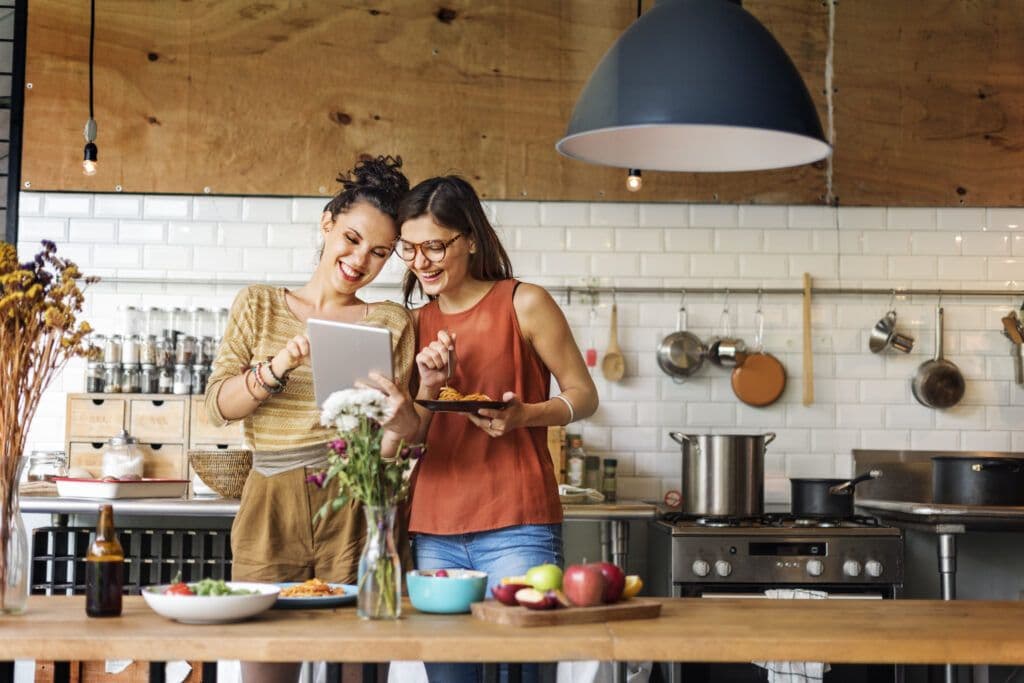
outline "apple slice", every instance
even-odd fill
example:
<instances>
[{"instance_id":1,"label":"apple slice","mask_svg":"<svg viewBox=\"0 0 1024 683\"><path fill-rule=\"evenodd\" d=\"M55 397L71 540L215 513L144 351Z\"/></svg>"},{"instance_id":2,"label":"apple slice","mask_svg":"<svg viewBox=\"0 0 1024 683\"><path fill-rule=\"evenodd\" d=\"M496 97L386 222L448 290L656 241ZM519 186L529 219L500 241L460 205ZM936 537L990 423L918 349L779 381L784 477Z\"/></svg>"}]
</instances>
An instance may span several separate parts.
<instances>
[{"instance_id":1,"label":"apple slice","mask_svg":"<svg viewBox=\"0 0 1024 683\"><path fill-rule=\"evenodd\" d=\"M549 610L554 608L558 605L558 601L552 593L544 593L538 590L531 588L523 588L515 593L515 598L519 605L534 610Z\"/></svg>"},{"instance_id":2,"label":"apple slice","mask_svg":"<svg viewBox=\"0 0 1024 683\"><path fill-rule=\"evenodd\" d=\"M517 592L530 586L526 584L500 584L492 587L492 593L495 598L504 605L515 606L519 605L515 597Z\"/></svg>"}]
</instances>

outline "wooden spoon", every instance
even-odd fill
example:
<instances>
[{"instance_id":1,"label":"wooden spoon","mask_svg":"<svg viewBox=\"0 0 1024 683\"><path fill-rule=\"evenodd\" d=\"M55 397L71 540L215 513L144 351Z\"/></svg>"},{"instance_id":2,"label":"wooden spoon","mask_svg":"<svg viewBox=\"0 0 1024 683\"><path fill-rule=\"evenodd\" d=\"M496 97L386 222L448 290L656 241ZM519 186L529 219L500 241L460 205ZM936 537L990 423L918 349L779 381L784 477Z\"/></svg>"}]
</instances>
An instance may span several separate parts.
<instances>
[{"instance_id":1,"label":"wooden spoon","mask_svg":"<svg viewBox=\"0 0 1024 683\"><path fill-rule=\"evenodd\" d=\"M608 381L617 382L623 378L625 371L625 362L617 338L617 305L613 304L611 309L610 328L610 341L606 352L602 361L602 374Z\"/></svg>"}]
</instances>

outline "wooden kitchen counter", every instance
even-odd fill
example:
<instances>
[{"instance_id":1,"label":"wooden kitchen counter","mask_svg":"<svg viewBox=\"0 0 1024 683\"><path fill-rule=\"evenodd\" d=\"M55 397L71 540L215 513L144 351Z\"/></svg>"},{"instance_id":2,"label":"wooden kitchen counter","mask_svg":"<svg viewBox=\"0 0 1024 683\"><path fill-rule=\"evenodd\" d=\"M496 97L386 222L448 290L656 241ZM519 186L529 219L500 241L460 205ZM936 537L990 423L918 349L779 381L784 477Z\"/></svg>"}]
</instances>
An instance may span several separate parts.
<instances>
[{"instance_id":1,"label":"wooden kitchen counter","mask_svg":"<svg viewBox=\"0 0 1024 683\"><path fill-rule=\"evenodd\" d=\"M153 661L239 659L254 661L378 661L401 660L460 661L656 660L695 661L808 660L836 662L1024 664L1024 602L941 601L678 599L666 600L660 619L550 627L522 628L484 623L468 615L424 615L409 607L399 622L359 621L352 607L335 610L272 610L251 621L227 625L197 626L170 622L152 612L139 597L127 597L122 618L90 619L84 614L84 597L31 597L26 615L0 618L0 659L85 660L124 658Z\"/></svg>"}]
</instances>

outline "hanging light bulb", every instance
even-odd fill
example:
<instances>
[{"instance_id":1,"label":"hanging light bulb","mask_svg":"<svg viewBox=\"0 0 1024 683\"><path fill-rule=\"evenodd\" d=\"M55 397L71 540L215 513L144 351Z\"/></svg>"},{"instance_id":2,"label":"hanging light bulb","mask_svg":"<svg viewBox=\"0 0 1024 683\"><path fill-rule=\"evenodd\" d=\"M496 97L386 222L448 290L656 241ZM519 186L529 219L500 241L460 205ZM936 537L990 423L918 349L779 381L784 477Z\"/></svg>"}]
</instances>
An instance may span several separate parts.
<instances>
[{"instance_id":1,"label":"hanging light bulb","mask_svg":"<svg viewBox=\"0 0 1024 683\"><path fill-rule=\"evenodd\" d=\"M95 0L91 0L90 5L89 65L88 69L89 85L89 118L86 123L83 132L86 143L83 154L83 173L87 176L94 176L97 171L98 149L95 143L97 132L97 125L94 118L93 95L93 73L95 30Z\"/></svg>"},{"instance_id":2,"label":"hanging light bulb","mask_svg":"<svg viewBox=\"0 0 1024 683\"><path fill-rule=\"evenodd\" d=\"M626 187L629 192L638 192L643 187L642 173L640 169L629 169L626 182Z\"/></svg>"},{"instance_id":3,"label":"hanging light bulb","mask_svg":"<svg viewBox=\"0 0 1024 683\"><path fill-rule=\"evenodd\" d=\"M96 174L98 157L98 149L94 141L97 133L97 124L91 117L85 125L84 135L86 142L84 149L83 162L83 173L88 176L92 176Z\"/></svg>"}]
</instances>

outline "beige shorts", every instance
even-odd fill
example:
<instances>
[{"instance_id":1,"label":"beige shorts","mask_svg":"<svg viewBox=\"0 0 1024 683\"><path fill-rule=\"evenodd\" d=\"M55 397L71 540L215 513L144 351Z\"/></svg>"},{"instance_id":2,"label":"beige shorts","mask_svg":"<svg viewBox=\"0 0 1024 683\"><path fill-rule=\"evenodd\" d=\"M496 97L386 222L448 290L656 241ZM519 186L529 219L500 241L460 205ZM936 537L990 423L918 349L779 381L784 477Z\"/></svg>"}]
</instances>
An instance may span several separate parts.
<instances>
[{"instance_id":1,"label":"beige shorts","mask_svg":"<svg viewBox=\"0 0 1024 683\"><path fill-rule=\"evenodd\" d=\"M335 489L332 484L323 489L306 482L306 475L315 471L304 467L267 477L251 470L244 487L239 510L232 525L231 542L233 556L232 575L233 580L268 582L301 581L315 577L329 582L356 583L359 557L365 537L365 522L359 505L353 502L314 521L313 517L323 504L332 499Z\"/></svg>"}]
</instances>

